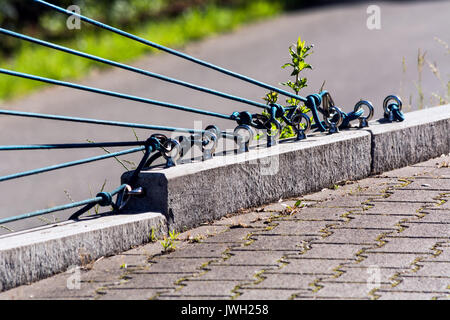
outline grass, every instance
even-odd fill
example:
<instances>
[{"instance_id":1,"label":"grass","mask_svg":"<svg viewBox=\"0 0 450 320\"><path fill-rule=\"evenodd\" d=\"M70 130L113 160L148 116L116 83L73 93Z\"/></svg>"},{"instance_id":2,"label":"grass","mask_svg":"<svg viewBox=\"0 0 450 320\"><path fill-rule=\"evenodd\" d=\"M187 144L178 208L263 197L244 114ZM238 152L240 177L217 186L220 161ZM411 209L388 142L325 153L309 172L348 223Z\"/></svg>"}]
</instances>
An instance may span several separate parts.
<instances>
[{"instance_id":1,"label":"grass","mask_svg":"<svg viewBox=\"0 0 450 320\"><path fill-rule=\"evenodd\" d=\"M278 1L259 0L249 2L245 6L234 8L220 7L211 5L204 9L193 9L175 18L152 22L148 22L128 31L139 36L165 46L178 48L192 41L196 41L212 35L231 31L246 23L274 16L282 11L283 7ZM54 50L23 42L21 46L11 58L0 57L0 67L59 80L76 80L87 74L94 69L103 68L101 64ZM76 32L80 34L77 38L59 44L108 59L120 62L129 62L145 54L156 51L156 50L110 32L101 30L95 32L83 32L83 29L68 32ZM42 83L8 76L0 75L0 102L20 97L46 85Z\"/></svg>"},{"instance_id":2,"label":"grass","mask_svg":"<svg viewBox=\"0 0 450 320\"><path fill-rule=\"evenodd\" d=\"M417 73L418 77L417 81L413 81L417 94L417 101L418 109L420 110L433 105L444 105L450 103L450 74L442 75L438 67L436 62L432 63L426 56L427 52L423 52L419 47L417 58ZM426 104L426 99L422 84L422 80L425 66L427 66L429 70L440 83L441 88L436 89L439 91L431 92L429 104ZM413 93L406 97L403 90L404 82L402 78L400 86L400 94L405 102L407 101L406 105L408 110L412 110L413 98ZM444 41L436 37L433 39L441 45L448 56L450 53L449 45ZM402 65L403 77L404 79L407 69L405 59L403 56Z\"/></svg>"}]
</instances>

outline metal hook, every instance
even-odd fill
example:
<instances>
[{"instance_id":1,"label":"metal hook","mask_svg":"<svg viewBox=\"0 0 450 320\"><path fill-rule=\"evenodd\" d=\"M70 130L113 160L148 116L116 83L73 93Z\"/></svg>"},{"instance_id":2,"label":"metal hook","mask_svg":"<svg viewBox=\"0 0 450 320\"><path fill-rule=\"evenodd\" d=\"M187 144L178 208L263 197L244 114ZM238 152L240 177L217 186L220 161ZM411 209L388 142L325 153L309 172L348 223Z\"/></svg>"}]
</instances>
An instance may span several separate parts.
<instances>
[{"instance_id":1,"label":"metal hook","mask_svg":"<svg viewBox=\"0 0 450 320\"><path fill-rule=\"evenodd\" d=\"M390 95L386 97L383 103L383 108L386 114L387 113L392 110L388 107L392 105L387 104L392 100L394 100L396 101L400 111L402 110L402 101L398 96L394 95Z\"/></svg>"},{"instance_id":2,"label":"metal hook","mask_svg":"<svg viewBox=\"0 0 450 320\"><path fill-rule=\"evenodd\" d=\"M306 135L311 129L311 121L309 117L305 114L300 112L293 115L291 119L292 126L295 131L296 131L297 135L297 140L301 140L306 139ZM307 126L303 128L301 125L302 124L302 120L305 120Z\"/></svg>"},{"instance_id":3,"label":"metal hook","mask_svg":"<svg viewBox=\"0 0 450 320\"><path fill-rule=\"evenodd\" d=\"M240 125L235 128L233 135L234 135L234 140L238 147L237 152L238 153L248 152L249 150L249 145L250 143L253 139L254 135L253 131L250 126L246 125Z\"/></svg>"},{"instance_id":4,"label":"metal hook","mask_svg":"<svg viewBox=\"0 0 450 320\"><path fill-rule=\"evenodd\" d=\"M332 106L331 108L330 106L330 111L334 111L327 117L326 115L325 117L325 121L329 128L329 134L331 134L339 132L339 131L338 127L342 124L343 120L343 116L342 113L338 107L334 106ZM331 121L331 118L333 118L337 115L338 116L337 121Z\"/></svg>"},{"instance_id":5,"label":"metal hook","mask_svg":"<svg viewBox=\"0 0 450 320\"><path fill-rule=\"evenodd\" d=\"M116 204L115 202L114 208L117 212L123 209L127 204L132 197L140 197L144 195L145 194L145 190L141 187L135 188L137 189L132 189L130 185L126 185L124 189L117 195Z\"/></svg>"},{"instance_id":6,"label":"metal hook","mask_svg":"<svg viewBox=\"0 0 450 320\"><path fill-rule=\"evenodd\" d=\"M362 128L367 127L369 126L368 122L373 118L374 112L374 108L371 102L370 102L366 100L361 100L355 105L354 110L355 114L362 106L367 106L369 110L369 115L366 117L359 117L360 123L359 127Z\"/></svg>"},{"instance_id":7,"label":"metal hook","mask_svg":"<svg viewBox=\"0 0 450 320\"><path fill-rule=\"evenodd\" d=\"M221 132L218 130L216 130L217 126L216 128L212 128L208 129L208 127L203 134L202 146L203 156L203 160L211 159L213 156L217 147L218 142L218 138L216 134L213 132Z\"/></svg>"},{"instance_id":8,"label":"metal hook","mask_svg":"<svg viewBox=\"0 0 450 320\"><path fill-rule=\"evenodd\" d=\"M176 140L172 139L166 139L168 140L161 144L162 149L161 153L166 160L167 161L166 166L167 168L172 167L176 165L176 161L180 158L183 150L180 143Z\"/></svg>"},{"instance_id":9,"label":"metal hook","mask_svg":"<svg viewBox=\"0 0 450 320\"><path fill-rule=\"evenodd\" d=\"M402 101L398 96L394 95L390 95L385 98L385 99L383 103L384 114L384 118L388 120L389 122L393 122L396 119L400 121L404 120L402 112L401 113L402 107ZM389 104L393 99L396 103ZM397 117L393 112L397 112ZM396 106L395 110L394 110L393 106Z\"/></svg>"}]
</instances>

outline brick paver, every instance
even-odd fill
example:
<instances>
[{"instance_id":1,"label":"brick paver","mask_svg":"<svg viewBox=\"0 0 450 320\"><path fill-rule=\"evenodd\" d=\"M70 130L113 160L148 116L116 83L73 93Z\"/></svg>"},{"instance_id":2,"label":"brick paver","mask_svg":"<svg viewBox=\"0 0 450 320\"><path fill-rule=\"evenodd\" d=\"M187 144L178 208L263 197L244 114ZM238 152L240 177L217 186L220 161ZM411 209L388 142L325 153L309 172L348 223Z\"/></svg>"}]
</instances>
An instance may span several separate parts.
<instances>
[{"instance_id":1,"label":"brick paver","mask_svg":"<svg viewBox=\"0 0 450 320\"><path fill-rule=\"evenodd\" d=\"M176 250L170 253L163 253L161 244L157 241L113 257L105 258L82 267L78 275L80 282L75 289L67 284L76 274L64 273L33 284L16 288L0 294L0 299L241 299L450 299L450 170L448 166L450 155L355 182L351 182L296 199L290 199L235 215L181 234ZM298 199L302 201L299 207L293 208Z\"/></svg>"}]
</instances>

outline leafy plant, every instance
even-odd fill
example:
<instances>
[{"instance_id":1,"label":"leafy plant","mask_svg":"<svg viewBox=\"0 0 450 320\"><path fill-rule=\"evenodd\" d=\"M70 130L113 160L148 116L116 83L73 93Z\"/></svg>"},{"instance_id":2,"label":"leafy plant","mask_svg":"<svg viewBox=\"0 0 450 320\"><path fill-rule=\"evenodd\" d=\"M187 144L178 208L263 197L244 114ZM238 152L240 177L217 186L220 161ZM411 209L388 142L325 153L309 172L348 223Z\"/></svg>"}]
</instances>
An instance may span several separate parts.
<instances>
[{"instance_id":1,"label":"leafy plant","mask_svg":"<svg viewBox=\"0 0 450 320\"><path fill-rule=\"evenodd\" d=\"M283 69L292 68L291 75L294 79L280 84L288 87L297 95L299 95L300 91L307 86L307 78L301 76L302 71L314 68L305 61L307 57L312 54L313 45L308 45L299 37L296 44L294 44L289 47L290 61L282 66ZM301 101L297 99L289 97L286 100L286 106L295 106L300 107L300 112L305 113L310 111L306 106L300 106ZM263 98L268 105L277 103L279 99L278 93L271 91ZM280 137L281 139L288 138L295 136L295 132L291 126L286 125L283 129ZM281 117L278 121L282 121Z\"/></svg>"},{"instance_id":2,"label":"leafy plant","mask_svg":"<svg viewBox=\"0 0 450 320\"><path fill-rule=\"evenodd\" d=\"M152 227L151 232L149 236L150 243L151 242L153 243L157 241L156 231L155 228Z\"/></svg>"},{"instance_id":3,"label":"leafy plant","mask_svg":"<svg viewBox=\"0 0 450 320\"><path fill-rule=\"evenodd\" d=\"M175 232L175 230L171 230L173 231L169 231L169 237L165 236L163 240L160 242L163 247L163 251L166 253L174 251L176 248L176 243L180 234L180 233Z\"/></svg>"}]
</instances>

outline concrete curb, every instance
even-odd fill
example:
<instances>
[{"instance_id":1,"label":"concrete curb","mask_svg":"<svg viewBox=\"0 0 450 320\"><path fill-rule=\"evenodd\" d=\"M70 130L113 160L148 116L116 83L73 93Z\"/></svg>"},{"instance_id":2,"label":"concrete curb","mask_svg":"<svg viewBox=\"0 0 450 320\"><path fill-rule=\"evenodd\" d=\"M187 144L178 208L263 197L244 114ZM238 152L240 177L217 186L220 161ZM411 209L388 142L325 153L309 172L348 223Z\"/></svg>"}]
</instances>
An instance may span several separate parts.
<instances>
[{"instance_id":1,"label":"concrete curb","mask_svg":"<svg viewBox=\"0 0 450 320\"><path fill-rule=\"evenodd\" d=\"M126 209L132 212L141 212L154 211L163 213L167 218L170 229L182 230L186 228L191 228L205 221L212 221L237 210L256 206L286 198L317 191L330 186L339 181L359 179L370 175L370 134L365 131L355 131L351 130L332 135L316 134L301 142L290 142L271 147L252 150L248 153L223 157L219 156L207 161L188 164L158 171L147 171L140 174L137 184L145 188L147 194L145 198L133 200ZM123 181L127 181L128 173L123 176Z\"/></svg>"},{"instance_id":2,"label":"concrete curb","mask_svg":"<svg viewBox=\"0 0 450 320\"><path fill-rule=\"evenodd\" d=\"M141 172L138 183L147 190L146 198L132 200L127 207L128 213L77 222L66 222L0 237L0 291L42 279L63 271L73 265L79 265L109 255L113 255L149 241L149 235L154 228L159 235L167 233L168 229L182 230L196 226L203 222L215 220L231 212L276 201L281 198L299 196L319 190L345 180L357 180L375 174L427 160L450 152L450 105L408 113L404 123L380 123L373 120L367 130L347 130L335 135L313 134L305 141L283 143L271 148L257 148L248 153L215 158L204 162L186 164L165 170ZM128 175L124 174L121 181L127 181Z\"/></svg>"},{"instance_id":3,"label":"concrete curb","mask_svg":"<svg viewBox=\"0 0 450 320\"><path fill-rule=\"evenodd\" d=\"M256 149L244 154L218 157L208 161L188 164L158 171L147 171L140 174L138 183L148 191L144 199L133 199L127 208L131 212L141 212L154 211L163 213L169 222L169 229L181 230L193 227L203 222L217 219L228 213L286 198L313 192L345 180L357 180L375 174L421 162L450 152L450 105L408 113L404 122L384 123L372 121L369 128L363 130L351 129L332 135L318 133L310 135L306 141L284 143L271 148ZM122 181L126 183L129 173L122 176Z\"/></svg>"},{"instance_id":4,"label":"concrete curb","mask_svg":"<svg viewBox=\"0 0 450 320\"><path fill-rule=\"evenodd\" d=\"M75 222L70 221L4 236L0 236L0 292L18 286L36 281L66 270L71 266L87 264L103 256L113 255L130 249L134 246L148 242L153 228L157 235L167 234L166 219L161 214L152 212L134 215L113 215Z\"/></svg>"},{"instance_id":5,"label":"concrete curb","mask_svg":"<svg viewBox=\"0 0 450 320\"><path fill-rule=\"evenodd\" d=\"M371 170L372 174L377 174L428 160L450 152L450 105L438 107L404 114L406 115L406 121L399 123L384 123L372 122L367 130L371 133L372 139L371 143L372 161Z\"/></svg>"}]
</instances>

